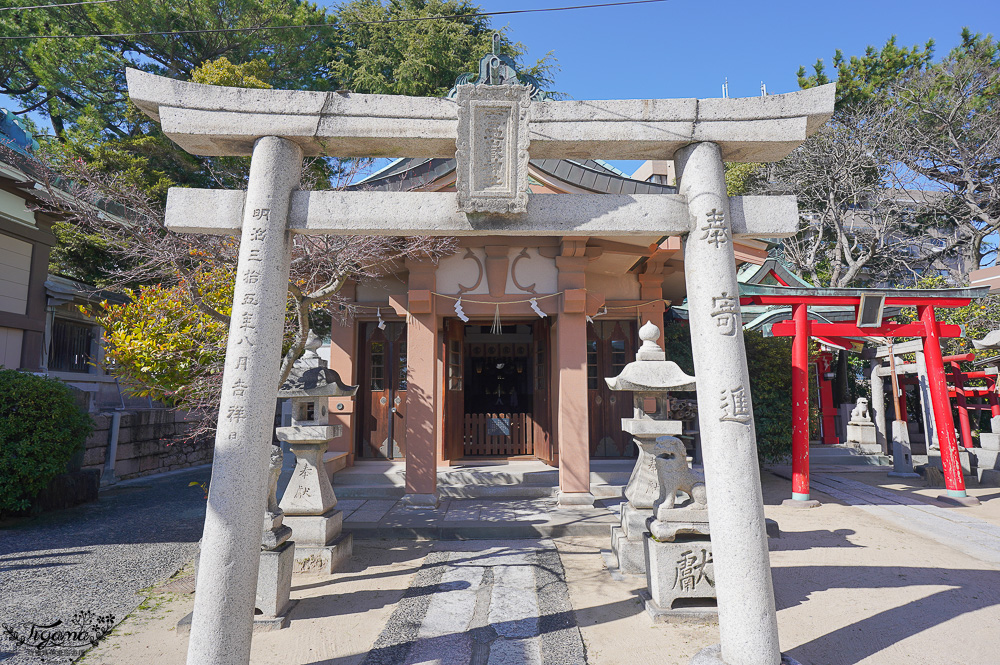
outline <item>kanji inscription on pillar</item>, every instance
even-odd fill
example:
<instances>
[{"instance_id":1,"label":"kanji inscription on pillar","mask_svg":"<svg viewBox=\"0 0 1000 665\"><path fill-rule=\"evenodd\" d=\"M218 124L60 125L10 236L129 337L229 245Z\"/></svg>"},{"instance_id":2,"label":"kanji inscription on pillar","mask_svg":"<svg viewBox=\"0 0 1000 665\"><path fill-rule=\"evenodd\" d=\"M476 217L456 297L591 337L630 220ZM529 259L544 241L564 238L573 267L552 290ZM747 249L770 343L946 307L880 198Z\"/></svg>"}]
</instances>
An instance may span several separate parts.
<instances>
[{"instance_id":1,"label":"kanji inscription on pillar","mask_svg":"<svg viewBox=\"0 0 1000 665\"><path fill-rule=\"evenodd\" d=\"M727 336L732 336L736 334L737 328L741 323L740 316L739 303L737 298L729 295L725 290L721 295L712 297L712 307L711 315L716 323L717 331L721 334Z\"/></svg>"},{"instance_id":2,"label":"kanji inscription on pillar","mask_svg":"<svg viewBox=\"0 0 1000 665\"><path fill-rule=\"evenodd\" d=\"M739 386L739 387L727 390L722 390L720 394L720 405L722 413L719 418L719 422L737 422L743 424L749 424L752 416L745 386Z\"/></svg>"},{"instance_id":3,"label":"kanji inscription on pillar","mask_svg":"<svg viewBox=\"0 0 1000 665\"><path fill-rule=\"evenodd\" d=\"M529 145L528 116L531 88L523 85L481 85L465 84L457 87L455 99L458 104L458 131L456 146L458 207L465 212L485 212L499 214L526 213L528 196L528 149Z\"/></svg>"},{"instance_id":4,"label":"kanji inscription on pillar","mask_svg":"<svg viewBox=\"0 0 1000 665\"><path fill-rule=\"evenodd\" d=\"M702 233L700 239L705 240L717 247L729 243L729 231L726 225L725 214L714 208L706 214L706 219L699 228Z\"/></svg>"}]
</instances>

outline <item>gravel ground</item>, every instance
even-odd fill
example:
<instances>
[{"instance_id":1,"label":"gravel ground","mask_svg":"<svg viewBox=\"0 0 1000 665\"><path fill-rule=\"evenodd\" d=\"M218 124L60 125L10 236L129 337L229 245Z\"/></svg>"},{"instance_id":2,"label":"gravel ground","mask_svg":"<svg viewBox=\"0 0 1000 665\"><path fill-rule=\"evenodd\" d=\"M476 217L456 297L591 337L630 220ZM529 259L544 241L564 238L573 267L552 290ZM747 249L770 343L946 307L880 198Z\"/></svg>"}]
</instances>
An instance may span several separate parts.
<instances>
[{"instance_id":1,"label":"gravel ground","mask_svg":"<svg viewBox=\"0 0 1000 665\"><path fill-rule=\"evenodd\" d=\"M62 620L61 629L73 625L74 614L93 611L95 617L113 615L113 623L119 623L144 600L137 592L169 578L194 556L202 530L206 503L202 489L190 482L208 483L210 468L200 469L125 482L101 492L99 502L45 514L0 527L0 623L22 633L32 625L46 626ZM0 661L14 665L40 662L40 656L16 645L0 630Z\"/></svg>"}]
</instances>

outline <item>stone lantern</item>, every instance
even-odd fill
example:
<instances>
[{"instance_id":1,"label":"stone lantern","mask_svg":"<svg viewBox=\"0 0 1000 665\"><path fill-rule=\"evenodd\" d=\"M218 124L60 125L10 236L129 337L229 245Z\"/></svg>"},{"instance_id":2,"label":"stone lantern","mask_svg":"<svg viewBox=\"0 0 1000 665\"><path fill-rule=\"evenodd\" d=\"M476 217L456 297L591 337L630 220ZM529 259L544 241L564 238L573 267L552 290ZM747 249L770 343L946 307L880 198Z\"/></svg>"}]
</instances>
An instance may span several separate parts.
<instances>
[{"instance_id":1,"label":"stone lantern","mask_svg":"<svg viewBox=\"0 0 1000 665\"><path fill-rule=\"evenodd\" d=\"M287 380L278 393L278 398L288 398L291 402L291 426L276 428L277 438L287 443L296 460L294 471L280 503L286 525L291 527L295 542L295 567L298 572L331 573L341 561L352 555L352 534L342 534L342 512L336 509L337 499L322 460L329 443L335 437L335 427L331 424L327 398L354 396L359 387L343 385L336 371L329 369L316 352L321 341L310 331L305 353L295 364Z\"/></svg>"},{"instance_id":2,"label":"stone lantern","mask_svg":"<svg viewBox=\"0 0 1000 665\"><path fill-rule=\"evenodd\" d=\"M660 333L656 326L648 322L639 330L642 343L635 361L627 365L618 377L606 379L612 390L631 390L634 396L634 418L622 420L622 429L632 435L641 452L624 493L628 501L622 508L621 527L612 527L612 552L621 572L647 574L646 611L656 620L669 617L684 619L703 616L715 612L714 576L707 510L707 495L703 478L688 466L684 444L674 435L681 434L681 422L669 419L670 405L668 392L695 390L695 378L685 374L675 363L665 360L665 354L656 343ZM690 497L678 505L677 492L683 492Z\"/></svg>"},{"instance_id":3,"label":"stone lantern","mask_svg":"<svg viewBox=\"0 0 1000 665\"><path fill-rule=\"evenodd\" d=\"M665 352L655 343L661 333L656 326L648 322L640 328L639 335L642 343L633 362L625 366L619 376L605 379L612 391L633 391L634 417L622 419L622 430L631 434L639 450L639 455L624 493L627 503L622 507L621 527L612 527L612 538L610 564L624 574L645 574L644 534L648 533L647 521L653 516L654 505L660 501L662 492L657 475L654 449L657 445L657 438L666 435L676 436L682 433L682 422L670 419L670 391L691 391L695 389L695 378L684 373L675 363L665 360ZM671 494L670 505L675 501Z\"/></svg>"}]
</instances>

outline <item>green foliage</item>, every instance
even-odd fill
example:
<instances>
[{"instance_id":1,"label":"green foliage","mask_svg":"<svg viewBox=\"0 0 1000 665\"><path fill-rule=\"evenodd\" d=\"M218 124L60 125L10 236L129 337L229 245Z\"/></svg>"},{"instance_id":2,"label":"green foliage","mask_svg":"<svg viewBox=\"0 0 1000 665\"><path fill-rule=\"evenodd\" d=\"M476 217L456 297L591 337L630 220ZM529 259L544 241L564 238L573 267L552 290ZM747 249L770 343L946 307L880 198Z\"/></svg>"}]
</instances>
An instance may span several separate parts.
<instances>
[{"instance_id":1,"label":"green foliage","mask_svg":"<svg viewBox=\"0 0 1000 665\"><path fill-rule=\"evenodd\" d=\"M459 16L482 11L478 6L466 0L355 0L341 6L337 13L338 39L332 48L329 66L332 80L337 89L348 89L355 92L423 96L443 96L450 90L459 74L475 70L481 57L492 51L492 29L488 16L465 17L444 21L413 21L426 16ZM554 65L550 54L533 66L521 69L523 73L534 75L544 85L550 83ZM519 60L524 53L524 46L511 42L501 29L500 51ZM362 25L357 22L390 20L403 22Z\"/></svg>"},{"instance_id":2,"label":"green foliage","mask_svg":"<svg viewBox=\"0 0 1000 665\"><path fill-rule=\"evenodd\" d=\"M70 223L58 222L53 225L52 230L57 240L57 244L51 248L49 259L49 272L60 275L99 287L104 286L103 282L108 266L113 264L117 259L117 254L113 252L106 238L94 233L88 233Z\"/></svg>"},{"instance_id":3,"label":"green foliage","mask_svg":"<svg viewBox=\"0 0 1000 665\"><path fill-rule=\"evenodd\" d=\"M268 82L273 76L265 61L259 59L239 64L234 64L224 56L212 61L207 61L193 70L191 80L200 84L259 89L268 89L273 88Z\"/></svg>"},{"instance_id":4,"label":"green foliage","mask_svg":"<svg viewBox=\"0 0 1000 665\"><path fill-rule=\"evenodd\" d=\"M689 324L685 321L668 323L663 328L663 336L666 359L675 363L685 372L690 375L694 375L694 366L691 345Z\"/></svg>"},{"instance_id":5,"label":"green foliage","mask_svg":"<svg viewBox=\"0 0 1000 665\"><path fill-rule=\"evenodd\" d=\"M788 455L791 449L792 419L791 376L791 338L765 338L758 332L745 331L744 335L753 405L759 459L763 462L775 461ZM686 322L664 326L664 340L667 359L677 363L686 373L695 374L690 339L690 330Z\"/></svg>"},{"instance_id":6,"label":"green foliage","mask_svg":"<svg viewBox=\"0 0 1000 665\"><path fill-rule=\"evenodd\" d=\"M757 185L761 184L766 175L763 164L755 163L746 163L726 162L725 167L725 178L728 196L737 196L749 194Z\"/></svg>"},{"instance_id":7,"label":"green foliage","mask_svg":"<svg viewBox=\"0 0 1000 665\"><path fill-rule=\"evenodd\" d=\"M934 40L928 40L924 46L899 47L896 36L891 36L880 50L873 46L868 46L863 56L853 56L846 58L841 50L836 50L833 59L833 65L837 72L837 110L859 106L872 101L876 101L884 94L888 87L906 75L922 70L932 62L934 51ZM797 75L800 88L804 89L831 83L823 59L818 59L813 66L813 74L807 75L805 66L800 66Z\"/></svg>"},{"instance_id":8,"label":"green foliage","mask_svg":"<svg viewBox=\"0 0 1000 665\"><path fill-rule=\"evenodd\" d=\"M270 83L276 87L326 89L328 51L337 34L333 28L177 34L140 34L213 28L245 28L261 26L319 24L332 23L332 16L315 4L293 0L191 0L187 2L136 2L93 4L73 8L20 10L0 13L0 35L15 36L38 34L98 34L131 33L131 36L56 40L22 40L6 42L0 56L0 91L17 99L25 108L35 106L50 119L58 136L73 127L88 125L106 139L142 135L155 124L134 107L126 96L125 73L126 66L179 79L189 79L197 67L223 56L238 64L263 59L272 73ZM8 0L6 7L38 5L34 0Z\"/></svg>"},{"instance_id":9,"label":"green foliage","mask_svg":"<svg viewBox=\"0 0 1000 665\"><path fill-rule=\"evenodd\" d=\"M104 328L107 345L106 363L114 365L116 376L136 388L136 394L183 408L194 404L211 392L210 387L223 366L228 329L225 323L195 307L184 284L168 288L160 285L143 286L134 291L128 291L129 301L123 304L102 303L99 311L95 312L97 322ZM234 282L233 274L220 270L213 273L198 275L198 288L203 301L227 317L231 311Z\"/></svg>"},{"instance_id":10,"label":"green foliage","mask_svg":"<svg viewBox=\"0 0 1000 665\"><path fill-rule=\"evenodd\" d=\"M758 456L762 462L776 461L788 455L791 451L792 425L791 356L792 339L783 337L765 337L759 332L744 331L744 334L757 438Z\"/></svg>"},{"instance_id":11,"label":"green foliage","mask_svg":"<svg viewBox=\"0 0 1000 665\"><path fill-rule=\"evenodd\" d=\"M32 501L54 477L66 471L67 464L76 452L80 450L94 426L91 418L77 406L70 388L57 380L16 371L0 369L0 513L22 511L29 508Z\"/></svg>"}]
</instances>

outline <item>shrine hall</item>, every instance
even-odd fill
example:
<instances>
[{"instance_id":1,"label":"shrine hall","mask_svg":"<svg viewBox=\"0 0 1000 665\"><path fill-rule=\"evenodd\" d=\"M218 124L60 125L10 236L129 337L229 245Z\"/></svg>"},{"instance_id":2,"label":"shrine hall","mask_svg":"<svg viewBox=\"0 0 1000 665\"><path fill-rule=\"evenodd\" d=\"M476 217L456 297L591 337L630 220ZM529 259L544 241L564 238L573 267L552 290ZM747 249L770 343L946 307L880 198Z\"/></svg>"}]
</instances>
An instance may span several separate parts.
<instances>
[{"instance_id":1,"label":"shrine hall","mask_svg":"<svg viewBox=\"0 0 1000 665\"><path fill-rule=\"evenodd\" d=\"M360 387L351 413L349 399L339 414L344 434L332 443L337 451L349 453L353 463L376 459L403 460L414 445L434 445L439 465L486 459L534 458L556 466L560 461L560 442L567 437L585 437L590 459L633 458L639 454L630 434L622 432L621 419L633 416L632 399L610 390L603 378L615 376L635 358L639 327L647 320L658 325L687 325L670 307L685 301L684 266L679 237L472 236L460 238L457 252L435 264L418 264L368 283L348 284L343 291L355 315L352 325L332 327L331 366L346 380ZM575 193L606 194L675 194L672 161L646 161L632 177L600 160L541 159L529 161L529 185L532 195ZM455 191L456 165L455 159L399 159L351 188L360 191ZM440 427L434 441L414 440L412 427L407 427L407 358L417 355L437 357L440 389L432 398ZM407 338L407 297L414 290L429 291L439 327L436 343L416 345ZM560 302L567 289L585 293L586 330L560 329ZM738 265L765 263L768 244L762 240L740 239L734 247ZM697 423L692 393L678 393L677 415L690 429L686 440L692 447ZM586 349L586 368L576 376L563 372L568 349ZM558 432L559 410L567 410L575 427Z\"/></svg>"}]
</instances>

